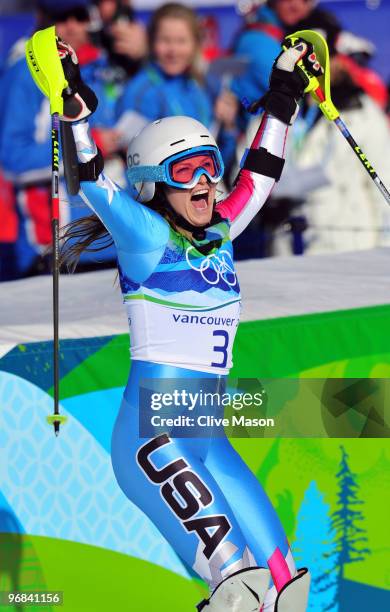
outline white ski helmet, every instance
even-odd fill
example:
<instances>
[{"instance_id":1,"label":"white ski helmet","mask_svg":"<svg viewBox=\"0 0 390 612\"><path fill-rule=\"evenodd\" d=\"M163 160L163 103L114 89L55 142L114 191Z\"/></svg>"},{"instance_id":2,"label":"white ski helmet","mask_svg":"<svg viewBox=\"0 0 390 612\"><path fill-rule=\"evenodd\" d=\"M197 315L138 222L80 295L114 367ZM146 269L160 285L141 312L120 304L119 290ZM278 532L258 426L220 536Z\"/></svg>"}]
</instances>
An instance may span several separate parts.
<instances>
[{"instance_id":1,"label":"white ski helmet","mask_svg":"<svg viewBox=\"0 0 390 612\"><path fill-rule=\"evenodd\" d=\"M216 183L222 178L224 167L220 152L214 137L205 126L198 121L186 116L173 116L154 121L145 126L130 142L127 153L128 179L137 192L137 200L144 202L149 202L155 194L155 182L162 182L174 186L187 188L192 186L177 183L171 179L169 172L171 161L179 158L193 155L212 154L214 163L212 173L207 172L202 166L194 176L195 185L199 178L204 172L212 183Z\"/></svg>"}]
</instances>

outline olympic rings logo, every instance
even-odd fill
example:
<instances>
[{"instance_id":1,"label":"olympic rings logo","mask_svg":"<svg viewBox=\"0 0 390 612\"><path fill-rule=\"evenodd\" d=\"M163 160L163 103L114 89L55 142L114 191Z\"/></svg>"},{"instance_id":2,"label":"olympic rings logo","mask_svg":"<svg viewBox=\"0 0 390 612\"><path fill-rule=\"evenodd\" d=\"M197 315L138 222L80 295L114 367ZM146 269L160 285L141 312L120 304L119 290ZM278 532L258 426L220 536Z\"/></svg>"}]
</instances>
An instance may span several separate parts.
<instances>
[{"instance_id":1,"label":"olympic rings logo","mask_svg":"<svg viewBox=\"0 0 390 612\"><path fill-rule=\"evenodd\" d=\"M221 280L225 282L228 286L233 287L237 284L237 280L233 262L230 253L226 250L219 251L218 254L211 254L201 260L200 266L196 267L193 263L195 261L199 261L199 258L194 258L190 261L190 253L195 247L191 246L186 249L186 260L191 269L198 271L201 275L204 281L211 285L216 285Z\"/></svg>"}]
</instances>

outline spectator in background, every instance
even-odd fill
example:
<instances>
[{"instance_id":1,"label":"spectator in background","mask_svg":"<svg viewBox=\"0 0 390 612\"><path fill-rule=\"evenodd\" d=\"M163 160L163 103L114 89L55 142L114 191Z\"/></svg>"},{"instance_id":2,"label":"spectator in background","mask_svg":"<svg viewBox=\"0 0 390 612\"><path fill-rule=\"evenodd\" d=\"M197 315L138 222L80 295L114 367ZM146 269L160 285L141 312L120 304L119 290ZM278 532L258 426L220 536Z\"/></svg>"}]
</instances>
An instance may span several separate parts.
<instances>
[{"instance_id":1,"label":"spectator in background","mask_svg":"<svg viewBox=\"0 0 390 612\"><path fill-rule=\"evenodd\" d=\"M18 227L19 227L14 190L11 182L5 178L4 173L0 164L0 282L3 281L13 280L18 277L17 259L15 246L18 234ZM6 98L6 83L4 77L5 74L12 78L12 68L15 59L8 61L8 57L0 75L0 135L1 133L1 117L3 117Z\"/></svg>"},{"instance_id":2,"label":"spectator in background","mask_svg":"<svg viewBox=\"0 0 390 612\"><path fill-rule=\"evenodd\" d=\"M16 243L18 232L18 221L15 204L15 199L12 184L5 179L0 170L0 281L14 280L18 276L16 247Z\"/></svg>"},{"instance_id":3,"label":"spectator in background","mask_svg":"<svg viewBox=\"0 0 390 612\"><path fill-rule=\"evenodd\" d=\"M378 73L371 68L368 64L376 51L375 45L371 42L346 31L341 31L338 36L336 42L336 49L339 63L343 63L352 80L360 86L363 91L373 99L381 108L385 110L387 105L389 96L386 85Z\"/></svg>"},{"instance_id":4,"label":"spectator in background","mask_svg":"<svg viewBox=\"0 0 390 612\"><path fill-rule=\"evenodd\" d=\"M18 253L17 242L20 229L19 217L16 205L15 191L12 182L6 178L0 160L0 217L1 221L0 230L0 281L14 280L20 276L20 257ZM4 124L4 117L8 95L10 90L9 84L13 83L20 71L20 67L24 61L27 37L21 37L15 41L5 58L1 58L0 91L0 144L2 139L1 135ZM36 14L36 30L47 26L47 19L43 12L38 10ZM2 9L6 11L11 9L16 12L26 7L20 2L11 4L13 6L2 5Z\"/></svg>"},{"instance_id":5,"label":"spectator in background","mask_svg":"<svg viewBox=\"0 0 390 612\"><path fill-rule=\"evenodd\" d=\"M294 215L304 221L305 230L303 234L304 252L308 254L321 254L372 248L390 245L390 211L377 188L331 122L327 121L311 101L301 122L307 122L304 128L292 133L292 151L288 162L293 164L297 176L302 177L305 171L315 166L320 167L328 179L326 183L304 195L304 203L294 209ZM360 72L356 59L359 54L359 39L361 53L368 54L369 42L355 36L348 55L347 37L337 28L331 14L318 12L305 22L302 27L318 29L326 36L330 52L331 92L333 101L352 134L370 160L385 184L390 184L390 127L385 113L375 99L380 102L382 86L377 79L365 78L367 71ZM291 254L291 240L287 233L278 233L274 243L274 254ZM278 197L278 189L274 195Z\"/></svg>"},{"instance_id":6,"label":"spectator in background","mask_svg":"<svg viewBox=\"0 0 390 612\"><path fill-rule=\"evenodd\" d=\"M90 30L92 41L107 52L110 65L115 71L112 76L115 81L121 83L133 76L140 68L147 54L147 36L144 26L136 21L134 12L127 0L94 0L95 10L92 10L92 17Z\"/></svg>"},{"instance_id":7,"label":"spectator in background","mask_svg":"<svg viewBox=\"0 0 390 612\"><path fill-rule=\"evenodd\" d=\"M173 115L185 115L195 118L207 126L211 125L213 118L213 110L210 97L203 84L200 69L200 50L201 34L197 17L193 10L178 3L170 3L162 6L153 14L149 26L149 42L150 58L148 63L128 84L118 105L118 126L129 140L149 121ZM237 110L237 103L233 98L230 105L228 100L218 101L216 105L216 118L219 123L219 144L226 159L234 155L235 143L235 118Z\"/></svg>"},{"instance_id":8,"label":"spectator in background","mask_svg":"<svg viewBox=\"0 0 390 612\"><path fill-rule=\"evenodd\" d=\"M371 247L389 242L388 211L384 209L380 194L359 164L345 149L345 143L335 129L310 102L294 125L288 144L291 149L282 179L274 190L268 207L257 216L236 243L235 251L237 259L281 254L328 252ZM336 18L310 1L306 3L300 0L276 0L254 13L256 27L248 32L257 32L259 15L269 15L270 8L284 27L285 34L304 29L315 29L326 37L333 58L332 63L334 98L357 140L373 159L385 178L389 172L383 161L389 158L389 134L384 115L377 104L384 106L386 91L378 76L367 67L367 60L373 49L369 42L343 31ZM270 31L264 31L261 24L260 35L269 39ZM245 141L250 142L252 132L249 124ZM301 8L302 19L296 20ZM318 147L323 147L320 155ZM380 154L375 158L376 150Z\"/></svg>"},{"instance_id":9,"label":"spectator in background","mask_svg":"<svg viewBox=\"0 0 390 612\"><path fill-rule=\"evenodd\" d=\"M19 232L19 221L16 206L15 192L11 181L7 180L0 164L0 281L13 280L19 276L19 270L16 243ZM13 44L6 57L0 58L0 142L1 138L2 119L4 115L9 85L14 79L14 72L18 72L19 60L24 59L27 37L21 37ZM12 12L16 13L24 9L28 9L28 2L11 0L12 2L2 2L0 12ZM46 20L42 12L38 12L36 18L37 30L46 26Z\"/></svg>"},{"instance_id":10,"label":"spectator in background","mask_svg":"<svg viewBox=\"0 0 390 612\"><path fill-rule=\"evenodd\" d=\"M48 272L50 268L50 260L46 253L51 241L51 161L50 116L48 101L37 88L30 75L24 56L7 69L2 77L3 91L2 105L3 113L0 119L0 164L7 178L14 182L19 220L19 231L16 247L18 270L18 277ZM83 78L99 95L99 106L94 117L95 134L99 145L106 157L111 157L117 149L118 133L113 129L115 101L104 78L107 61L100 51L89 42L88 31L89 16L87 0L38 0L38 23L40 28L55 23L57 33L77 50ZM61 224L84 214L85 208L80 200L80 208L61 207ZM112 249L106 258L113 258L115 253ZM27 102L29 106L29 113L23 111Z\"/></svg>"},{"instance_id":11,"label":"spectator in background","mask_svg":"<svg viewBox=\"0 0 390 612\"><path fill-rule=\"evenodd\" d=\"M232 80L230 89L240 99L245 99L250 103L262 97L267 89L273 63L281 51L281 44L288 30L298 30L297 24L312 12L317 0L269 0L265 3L254 0L249 5L249 9L244 16L244 24L242 29L238 34L232 48L234 55L248 60L248 67L243 73ZM242 234L235 240L235 259L242 259L270 256L275 227L280 223L281 211L279 204L274 198L270 198L267 210L256 216ZM240 141L237 150L237 160L241 159L246 147L253 135L253 129L255 124L248 112L242 111L240 117L240 128L247 133L244 139ZM282 218L286 219L289 215L283 213Z\"/></svg>"},{"instance_id":12,"label":"spectator in background","mask_svg":"<svg viewBox=\"0 0 390 612\"><path fill-rule=\"evenodd\" d=\"M203 17L200 21L200 27L202 34L201 46L202 48L202 55L207 63L211 62L223 56L226 52L222 49L220 41L220 25L217 17L210 15Z\"/></svg>"},{"instance_id":13,"label":"spectator in background","mask_svg":"<svg viewBox=\"0 0 390 612\"><path fill-rule=\"evenodd\" d=\"M295 24L309 15L315 4L315 0L270 0L259 7L257 2L252 2L252 9L246 14L244 26L234 42L232 50L235 55L248 58L249 64L246 72L232 81L231 89L239 99L245 98L250 102L257 100L264 95L268 87L270 74L274 60L279 54L281 50L280 46L287 28L294 28Z\"/></svg>"},{"instance_id":14,"label":"spectator in background","mask_svg":"<svg viewBox=\"0 0 390 612\"><path fill-rule=\"evenodd\" d=\"M351 78L371 97L384 109L386 106L388 95L385 84L377 73L368 66L369 62L375 53L375 45L369 40L359 37L348 31L344 30L334 15L328 11L316 6L304 19L286 28L286 34L290 34L297 30L314 29L324 36L334 56L337 52L338 63L343 63Z\"/></svg>"}]
</instances>

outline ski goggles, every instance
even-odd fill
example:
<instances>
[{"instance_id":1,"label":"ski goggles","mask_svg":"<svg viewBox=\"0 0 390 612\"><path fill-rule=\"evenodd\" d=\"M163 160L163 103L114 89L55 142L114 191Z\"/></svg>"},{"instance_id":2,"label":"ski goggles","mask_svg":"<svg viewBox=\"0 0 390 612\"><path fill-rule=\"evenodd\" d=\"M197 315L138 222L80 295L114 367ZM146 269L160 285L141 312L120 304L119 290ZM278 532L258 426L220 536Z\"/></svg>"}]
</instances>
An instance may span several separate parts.
<instances>
[{"instance_id":1,"label":"ski goggles","mask_svg":"<svg viewBox=\"0 0 390 612\"><path fill-rule=\"evenodd\" d=\"M158 166L139 166L131 167L127 172L128 179L133 184L139 182L162 182L176 188L191 189L197 184L201 176L205 175L208 180L213 183L217 183L221 180L224 170L224 166L220 152L216 147L204 146L199 146L186 151L181 152L166 159Z\"/></svg>"}]
</instances>

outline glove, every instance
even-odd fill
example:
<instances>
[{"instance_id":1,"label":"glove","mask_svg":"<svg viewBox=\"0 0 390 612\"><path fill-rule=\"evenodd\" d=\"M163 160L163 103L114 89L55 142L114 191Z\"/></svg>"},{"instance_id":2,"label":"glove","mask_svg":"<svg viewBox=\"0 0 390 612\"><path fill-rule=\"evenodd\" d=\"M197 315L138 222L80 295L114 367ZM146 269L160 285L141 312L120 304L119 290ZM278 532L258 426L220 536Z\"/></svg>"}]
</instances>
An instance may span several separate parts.
<instances>
[{"instance_id":1,"label":"glove","mask_svg":"<svg viewBox=\"0 0 390 612\"><path fill-rule=\"evenodd\" d=\"M323 72L321 66L317 59L313 49L313 45L301 39L296 40L293 46L288 38L285 45L291 44L289 48L281 52L279 56L275 60L271 74L269 89L267 93L259 100L255 102L246 109L250 112L256 114L260 107L286 124L292 124L299 109L298 105L298 101L303 97L304 91L309 83L309 79L301 68L296 64L302 59L305 68L312 76L320 76Z\"/></svg>"},{"instance_id":2,"label":"glove","mask_svg":"<svg viewBox=\"0 0 390 612\"><path fill-rule=\"evenodd\" d=\"M95 111L98 105L98 101L96 96L92 89L87 86L82 80L77 56L72 47L57 37L57 48L62 65L65 77L68 82L68 87L63 90L62 96L64 100L64 114L59 118L63 121L78 121L87 117Z\"/></svg>"}]
</instances>

